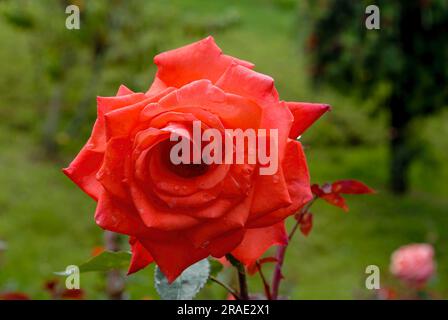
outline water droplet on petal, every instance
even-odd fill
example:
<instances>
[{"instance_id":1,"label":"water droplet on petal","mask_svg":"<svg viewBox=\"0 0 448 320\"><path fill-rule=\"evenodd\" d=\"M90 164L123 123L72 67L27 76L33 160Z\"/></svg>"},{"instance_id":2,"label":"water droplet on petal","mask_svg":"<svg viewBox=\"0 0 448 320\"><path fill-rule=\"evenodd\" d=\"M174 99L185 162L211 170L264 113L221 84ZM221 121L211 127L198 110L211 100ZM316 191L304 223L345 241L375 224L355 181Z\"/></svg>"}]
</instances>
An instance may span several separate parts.
<instances>
[{"instance_id":1,"label":"water droplet on petal","mask_svg":"<svg viewBox=\"0 0 448 320\"><path fill-rule=\"evenodd\" d=\"M211 241L207 241L203 242L200 246L201 248L205 248L209 246L210 242Z\"/></svg>"},{"instance_id":2,"label":"water droplet on petal","mask_svg":"<svg viewBox=\"0 0 448 320\"><path fill-rule=\"evenodd\" d=\"M174 200L172 200L168 202L169 209L170 208L174 208L176 205L176 201Z\"/></svg>"}]
</instances>

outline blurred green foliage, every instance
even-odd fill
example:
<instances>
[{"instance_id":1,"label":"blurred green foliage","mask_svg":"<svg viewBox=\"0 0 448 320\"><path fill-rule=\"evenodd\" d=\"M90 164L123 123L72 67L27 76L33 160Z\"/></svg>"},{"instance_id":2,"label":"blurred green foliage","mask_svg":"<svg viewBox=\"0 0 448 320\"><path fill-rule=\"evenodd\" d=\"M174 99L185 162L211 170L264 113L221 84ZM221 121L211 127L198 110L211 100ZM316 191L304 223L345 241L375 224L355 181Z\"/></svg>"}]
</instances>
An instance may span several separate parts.
<instances>
[{"instance_id":1,"label":"blurred green foliage","mask_svg":"<svg viewBox=\"0 0 448 320\"><path fill-rule=\"evenodd\" d=\"M427 1L415 0L382 1L320 0L322 1L302 1L303 16L308 22L307 48L310 54L312 63L310 70L315 81L328 83L342 91L360 95L363 100L367 97L377 99L378 106L387 107L391 96L395 94L402 95L406 101L406 108L401 116L406 117L406 112L416 116L431 113L448 105L448 88L442 84L448 82L448 44L445 40L448 29L448 3L444 0L431 0ZM379 8L380 30L370 30L365 27L365 10L370 5L375 5Z\"/></svg>"},{"instance_id":2,"label":"blurred green foliage","mask_svg":"<svg viewBox=\"0 0 448 320\"><path fill-rule=\"evenodd\" d=\"M380 265L384 283L393 282L387 275L389 255L397 247L405 243L428 241L435 245L439 269L438 279L430 288L448 296L448 276L445 271L448 264L447 198L448 158L448 112L415 121L424 150L420 159L411 166L411 194L401 197L390 195L385 187L387 172L387 114L381 110L372 117L380 98L375 95L359 100L350 89L340 94L325 87L315 88L308 74L308 63L302 45L310 25L308 20L300 18L303 14L314 14L303 7L304 1L287 0L230 0L226 1L182 0L72 1L81 7L81 30L66 30L64 1L2 0L0 4L0 204L0 240L7 244L6 250L0 252L0 290L17 290L27 292L34 298L50 298L43 288L44 282L54 277L53 272L88 260L93 248L103 244L102 231L93 221L95 203L75 187L60 171L73 157L87 138L96 115L95 95L113 96L121 83L137 91L146 91L156 71L151 60L156 53L190 43L211 34L224 52L255 63L256 70L273 76L282 99L330 103L334 109L302 137L308 157L312 180L319 183L344 178L360 179L379 191L376 196L347 199L352 212L348 215L322 203L314 207L315 227L308 238L298 235L287 254L283 293L293 298L356 298L370 294L364 289L365 267L369 264ZM127 278L127 295L132 299L158 298L153 286L153 266ZM81 285L89 298L106 298L104 274L88 273L82 275ZM220 287L211 284L200 294L200 298L225 298L226 294ZM263 291L257 276L250 278L252 291ZM231 282L235 280L231 270L224 270L219 276ZM270 266L266 264L266 273L270 274Z\"/></svg>"},{"instance_id":3,"label":"blurred green foliage","mask_svg":"<svg viewBox=\"0 0 448 320\"><path fill-rule=\"evenodd\" d=\"M422 153L418 127L412 128L415 119L435 112L448 106L448 43L445 36L448 31L448 2L444 0L399 0L395 1L381 0L371 1L331 0L309 1L301 1L301 18L306 21L305 42L310 58L310 65L308 69L316 84L328 84L342 92L349 92L362 101L368 99L377 107L388 110L391 147L391 158L390 169L392 190L403 193L407 188L407 172L412 160ZM377 5L380 30L370 30L365 26L366 8L370 5Z\"/></svg>"}]
</instances>

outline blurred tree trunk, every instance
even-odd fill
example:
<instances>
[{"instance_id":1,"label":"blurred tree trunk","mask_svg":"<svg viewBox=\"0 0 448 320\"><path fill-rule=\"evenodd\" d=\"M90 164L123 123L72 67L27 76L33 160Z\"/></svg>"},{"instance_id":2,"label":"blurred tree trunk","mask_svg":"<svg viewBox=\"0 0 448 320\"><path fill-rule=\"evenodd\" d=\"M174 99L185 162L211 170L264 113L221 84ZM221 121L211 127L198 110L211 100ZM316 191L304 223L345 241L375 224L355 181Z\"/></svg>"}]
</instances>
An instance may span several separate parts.
<instances>
[{"instance_id":1,"label":"blurred tree trunk","mask_svg":"<svg viewBox=\"0 0 448 320\"><path fill-rule=\"evenodd\" d=\"M406 114L406 105L402 98L398 96L394 96L391 100L390 106L391 108L391 126L390 149L390 187L393 192L397 194L404 194L408 189L408 173L412 158L412 151L409 145L409 127L410 119Z\"/></svg>"},{"instance_id":2,"label":"blurred tree trunk","mask_svg":"<svg viewBox=\"0 0 448 320\"><path fill-rule=\"evenodd\" d=\"M399 25L401 39L399 47L403 54L408 58L404 61L405 67L395 80L395 85L394 92L390 98L391 118L391 136L390 145L391 149L390 180L390 185L391 189L394 193L401 194L405 193L409 188L408 177L408 173L411 163L414 159L413 149L411 146L411 140L410 124L413 118L417 116L411 109L410 104L411 102L409 93L414 91L418 86L418 80L414 67L419 64L425 62L420 59L416 44L415 35L423 33L422 27L420 2L416 1L400 0L402 1Z\"/></svg>"}]
</instances>

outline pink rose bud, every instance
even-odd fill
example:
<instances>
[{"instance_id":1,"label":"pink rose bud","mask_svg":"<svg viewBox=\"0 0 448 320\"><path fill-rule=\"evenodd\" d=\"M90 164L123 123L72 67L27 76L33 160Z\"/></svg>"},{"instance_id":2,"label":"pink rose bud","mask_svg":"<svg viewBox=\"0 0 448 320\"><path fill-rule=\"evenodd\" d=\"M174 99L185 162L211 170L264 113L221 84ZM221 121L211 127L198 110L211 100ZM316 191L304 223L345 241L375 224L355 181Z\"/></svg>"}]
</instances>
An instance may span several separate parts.
<instances>
[{"instance_id":1,"label":"pink rose bud","mask_svg":"<svg viewBox=\"0 0 448 320\"><path fill-rule=\"evenodd\" d=\"M434 275L436 267L435 263L433 259L434 254L434 250L432 246L428 244L410 244L399 248L392 254L391 259L390 271L395 276L407 284L413 287L419 288L425 285L428 280Z\"/></svg>"}]
</instances>

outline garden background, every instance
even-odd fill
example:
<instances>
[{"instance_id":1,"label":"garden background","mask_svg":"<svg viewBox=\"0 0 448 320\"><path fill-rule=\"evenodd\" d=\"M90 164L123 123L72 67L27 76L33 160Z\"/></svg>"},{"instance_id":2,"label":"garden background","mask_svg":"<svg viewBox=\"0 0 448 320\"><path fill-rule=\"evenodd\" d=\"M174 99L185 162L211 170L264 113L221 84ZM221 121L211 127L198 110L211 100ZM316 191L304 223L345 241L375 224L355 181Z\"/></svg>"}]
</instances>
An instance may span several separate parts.
<instances>
[{"instance_id":1,"label":"garden background","mask_svg":"<svg viewBox=\"0 0 448 320\"><path fill-rule=\"evenodd\" d=\"M156 54L212 35L225 53L253 62L257 71L273 76L282 100L324 102L332 105L332 112L326 115L301 138L305 146L313 182L319 183L348 178L359 179L378 191L374 196L348 197L349 213L321 202L313 206L314 226L310 236L297 235L287 253L282 294L294 299L352 299L373 297L365 287L365 268L372 264L380 266L382 285L400 288L400 284L390 276L388 269L391 252L401 245L413 242L426 242L434 244L438 266L437 276L430 284L430 290L442 297L448 297L448 111L445 107L427 116L412 119L412 141L418 142L418 150L409 170L409 190L403 194L394 194L388 189L390 128L388 109L376 108L376 86L359 97L350 90L341 93L328 86L315 86L310 75L312 53L307 49L311 19L315 13L306 1L282 0L229 0L225 1L181 0L122 1L2 0L0 4L0 292L13 291L23 292L36 299L51 298L44 288L46 282L57 277L53 272L64 270L67 265L82 263L103 245L103 232L93 221L95 203L61 173L85 141L96 115L95 95L114 95L119 85L124 84L135 91L146 91L156 71L152 59ZM158 299L153 284L153 266L126 278L126 297L133 299ZM100 273L81 274L81 287L88 299L106 298L105 275ZM72 2L81 8L81 30L67 30L65 7ZM200 293L199 298L226 298L223 288L211 284ZM250 286L253 291L263 291L258 277L252 277ZM360 16L359 27L364 28L364 16ZM369 31L381 34L386 27ZM446 83L437 83L441 90L446 90ZM221 277L232 277L231 273L225 271ZM371 69L378 67L373 60Z\"/></svg>"}]
</instances>

